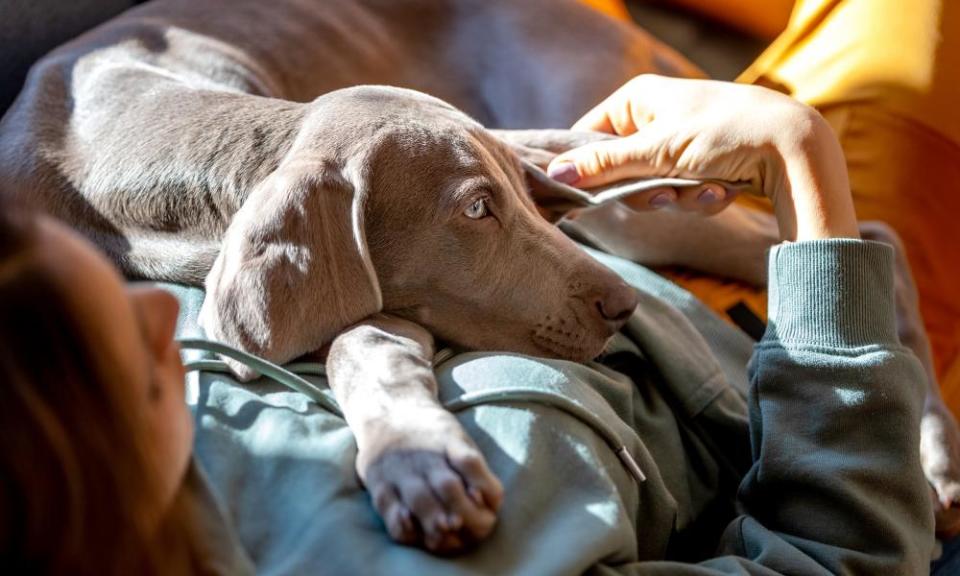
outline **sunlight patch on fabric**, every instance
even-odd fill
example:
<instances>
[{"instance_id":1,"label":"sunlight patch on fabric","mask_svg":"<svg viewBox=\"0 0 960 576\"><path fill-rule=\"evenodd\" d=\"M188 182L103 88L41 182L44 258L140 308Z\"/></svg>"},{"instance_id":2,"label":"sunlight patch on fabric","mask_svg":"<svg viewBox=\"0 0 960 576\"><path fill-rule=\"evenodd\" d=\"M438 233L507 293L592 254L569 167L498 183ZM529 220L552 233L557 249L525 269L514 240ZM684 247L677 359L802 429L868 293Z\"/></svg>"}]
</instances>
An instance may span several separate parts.
<instances>
[{"instance_id":1,"label":"sunlight patch on fabric","mask_svg":"<svg viewBox=\"0 0 960 576\"><path fill-rule=\"evenodd\" d=\"M866 392L862 390L857 390L842 388L836 388L835 393L843 404L847 406L857 406L863 404L866 398Z\"/></svg>"}]
</instances>

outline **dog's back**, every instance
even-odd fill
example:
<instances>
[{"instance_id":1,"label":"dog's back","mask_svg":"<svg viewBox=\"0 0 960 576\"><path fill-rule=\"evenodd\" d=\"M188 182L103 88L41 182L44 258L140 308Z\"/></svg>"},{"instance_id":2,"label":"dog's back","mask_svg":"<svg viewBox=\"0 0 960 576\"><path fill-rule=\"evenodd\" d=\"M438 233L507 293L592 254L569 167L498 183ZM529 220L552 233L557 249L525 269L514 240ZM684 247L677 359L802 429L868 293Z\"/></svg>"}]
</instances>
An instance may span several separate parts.
<instances>
[{"instance_id":1,"label":"dog's back","mask_svg":"<svg viewBox=\"0 0 960 576\"><path fill-rule=\"evenodd\" d=\"M84 231L133 276L199 283L215 258L223 231L251 189L275 168L292 142L312 100L325 93L350 85L376 83L408 87L438 96L490 126L564 126L634 73L662 68L664 61L653 62L653 41L635 29L594 13L574 0L513 3L478 0L409 1L289 0L267 3L254 0L156 0L128 12L51 53L31 70L25 89L0 125L0 183L3 189L28 200Z\"/></svg>"}]
</instances>

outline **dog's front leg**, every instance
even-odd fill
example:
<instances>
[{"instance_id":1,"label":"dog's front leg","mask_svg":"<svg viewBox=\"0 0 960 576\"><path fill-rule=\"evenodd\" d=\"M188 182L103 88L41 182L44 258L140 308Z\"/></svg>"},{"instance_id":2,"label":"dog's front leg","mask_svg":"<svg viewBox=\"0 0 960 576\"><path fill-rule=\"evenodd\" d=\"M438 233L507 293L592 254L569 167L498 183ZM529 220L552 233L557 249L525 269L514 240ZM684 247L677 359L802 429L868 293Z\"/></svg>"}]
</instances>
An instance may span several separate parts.
<instances>
[{"instance_id":1,"label":"dog's front leg","mask_svg":"<svg viewBox=\"0 0 960 576\"><path fill-rule=\"evenodd\" d=\"M434 349L432 336L422 327L406 320L379 314L346 330L332 342L327 359L327 371L330 385L356 438L358 449L356 468L391 536L398 542L421 546L438 553L452 553L488 536L493 528L502 496L501 484L488 468L483 456L452 414L439 404L432 364Z\"/></svg>"}]
</instances>

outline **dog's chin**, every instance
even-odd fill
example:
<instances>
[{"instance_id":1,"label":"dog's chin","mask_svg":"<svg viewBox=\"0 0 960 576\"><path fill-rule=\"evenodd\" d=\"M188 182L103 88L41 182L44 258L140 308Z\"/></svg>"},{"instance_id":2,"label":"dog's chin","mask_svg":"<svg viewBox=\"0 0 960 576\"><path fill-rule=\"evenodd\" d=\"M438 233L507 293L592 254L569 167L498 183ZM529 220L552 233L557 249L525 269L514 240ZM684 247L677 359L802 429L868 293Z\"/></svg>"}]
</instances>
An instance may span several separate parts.
<instances>
[{"instance_id":1,"label":"dog's chin","mask_svg":"<svg viewBox=\"0 0 960 576\"><path fill-rule=\"evenodd\" d=\"M612 335L601 338L590 337L581 333L560 332L538 328L531 334L531 340L541 354L548 357L578 362L585 362L595 359L603 352Z\"/></svg>"}]
</instances>

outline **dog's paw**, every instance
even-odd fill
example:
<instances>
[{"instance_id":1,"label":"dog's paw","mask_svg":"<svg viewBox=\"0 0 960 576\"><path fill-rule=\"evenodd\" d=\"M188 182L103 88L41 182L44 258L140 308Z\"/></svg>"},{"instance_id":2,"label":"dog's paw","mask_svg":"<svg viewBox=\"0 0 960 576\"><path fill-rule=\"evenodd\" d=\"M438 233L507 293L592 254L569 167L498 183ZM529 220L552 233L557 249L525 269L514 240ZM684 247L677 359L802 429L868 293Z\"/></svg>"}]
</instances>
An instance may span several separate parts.
<instances>
[{"instance_id":1,"label":"dog's paw","mask_svg":"<svg viewBox=\"0 0 960 576\"><path fill-rule=\"evenodd\" d=\"M947 408L940 402L929 402L921 419L921 443L920 447L921 461L926 476L934 491L937 510L937 528L939 532L947 528L946 524L951 524L954 531L958 529L957 511L960 510L960 431L955 420Z\"/></svg>"},{"instance_id":2,"label":"dog's paw","mask_svg":"<svg viewBox=\"0 0 960 576\"><path fill-rule=\"evenodd\" d=\"M453 554L486 538L493 530L502 497L502 485L489 469L482 455L451 414L441 409L430 409L416 416L406 414L404 420L408 425L387 424L376 434L382 446L361 446L357 462L357 469L392 539L404 544L421 546L436 554Z\"/></svg>"},{"instance_id":3,"label":"dog's paw","mask_svg":"<svg viewBox=\"0 0 960 576\"><path fill-rule=\"evenodd\" d=\"M948 540L960 535L960 508L955 507L951 508L944 508L940 502L940 499L935 489L931 488L931 497L933 502L935 521L935 531L938 538L944 540Z\"/></svg>"}]
</instances>

